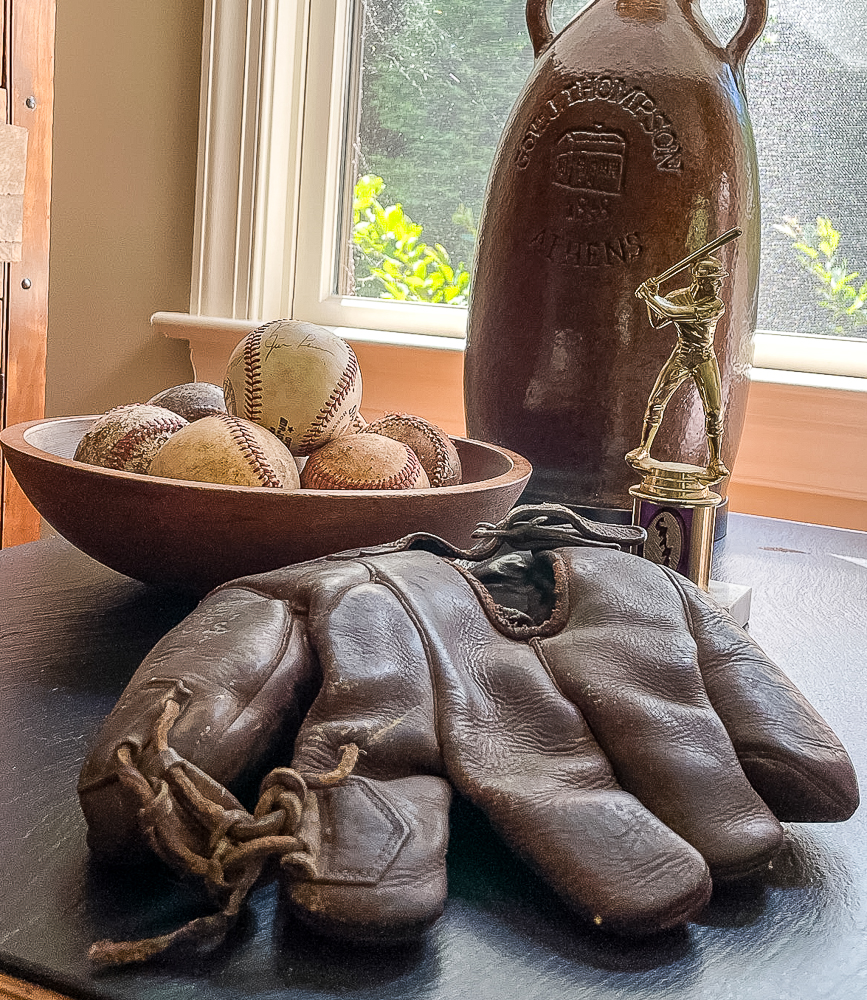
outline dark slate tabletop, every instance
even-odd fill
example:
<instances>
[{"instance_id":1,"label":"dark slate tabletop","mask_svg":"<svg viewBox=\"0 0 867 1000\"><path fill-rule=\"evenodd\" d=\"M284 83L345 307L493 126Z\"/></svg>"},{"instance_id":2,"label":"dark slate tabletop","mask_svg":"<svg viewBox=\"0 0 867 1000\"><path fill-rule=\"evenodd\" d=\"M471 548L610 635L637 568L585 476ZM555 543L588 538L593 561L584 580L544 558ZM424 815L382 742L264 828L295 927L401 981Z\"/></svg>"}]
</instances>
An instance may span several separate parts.
<instances>
[{"instance_id":1,"label":"dark slate tabletop","mask_svg":"<svg viewBox=\"0 0 867 1000\"><path fill-rule=\"evenodd\" d=\"M581 926L546 888L500 845L482 817L462 802L455 805L449 859L450 895L445 915L419 945L382 950L337 946L305 932L284 915L273 887L260 888L230 942L209 958L94 974L85 959L88 945L99 937L139 936L168 930L208 907L157 867L127 871L97 869L88 856L74 785L89 742L147 649L192 608L191 600L139 584L99 566L58 538L0 552L0 970L76 997L144 1000L151 997L220 1000L231 997L375 1000L424 998L490 1000L608 1000L725 1000L850 1000L867 994L867 822L863 808L844 825L790 825L788 847L762 879L718 890L699 922L640 944L626 943ZM850 751L863 786L867 789L867 534L732 514L727 535L716 547L714 578L753 586L751 632L832 724Z\"/></svg>"}]
</instances>

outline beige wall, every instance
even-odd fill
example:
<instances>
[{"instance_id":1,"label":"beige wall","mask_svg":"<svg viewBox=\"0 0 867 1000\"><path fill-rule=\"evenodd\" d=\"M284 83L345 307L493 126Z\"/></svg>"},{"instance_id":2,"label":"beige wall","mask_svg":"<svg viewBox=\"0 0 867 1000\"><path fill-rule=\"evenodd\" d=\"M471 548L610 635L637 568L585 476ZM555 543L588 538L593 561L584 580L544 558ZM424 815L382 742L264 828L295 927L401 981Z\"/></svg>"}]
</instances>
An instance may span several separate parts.
<instances>
[{"instance_id":1,"label":"beige wall","mask_svg":"<svg viewBox=\"0 0 867 1000\"><path fill-rule=\"evenodd\" d=\"M161 389L193 378L186 344L165 339L150 328L149 317L155 310L188 310L195 187L202 0L58 0L55 78L55 108L46 411L50 416L99 412L122 402L143 401Z\"/></svg>"}]
</instances>

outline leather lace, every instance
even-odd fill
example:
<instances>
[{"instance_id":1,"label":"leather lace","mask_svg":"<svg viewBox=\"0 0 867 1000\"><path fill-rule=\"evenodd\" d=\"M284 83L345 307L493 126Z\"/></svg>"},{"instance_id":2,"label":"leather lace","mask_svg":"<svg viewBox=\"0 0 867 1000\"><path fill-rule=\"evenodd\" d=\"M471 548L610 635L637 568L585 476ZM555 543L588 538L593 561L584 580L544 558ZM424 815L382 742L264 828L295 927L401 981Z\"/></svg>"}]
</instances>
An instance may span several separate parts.
<instances>
[{"instance_id":1,"label":"leather lace","mask_svg":"<svg viewBox=\"0 0 867 1000\"><path fill-rule=\"evenodd\" d=\"M316 877L315 859L304 840L298 834L308 790L339 784L353 771L360 751L354 743L340 747L341 759L335 770L320 775L303 775L288 766L272 770L262 782L260 797L251 815L244 807L228 809L217 800L222 787L213 782L213 797L190 777L188 762L169 746L168 734L192 693L180 682L173 683L154 728L151 744L160 763L158 776L146 775L139 766L143 751L128 742L117 748L119 782L138 802L140 824L150 848L171 867L198 878L219 911L195 919L167 934L131 941L97 941L90 947L89 958L101 967L143 962L177 945L216 947L234 926L249 892L260 879L269 860L276 857L282 866L301 868L310 877Z\"/></svg>"}]
</instances>

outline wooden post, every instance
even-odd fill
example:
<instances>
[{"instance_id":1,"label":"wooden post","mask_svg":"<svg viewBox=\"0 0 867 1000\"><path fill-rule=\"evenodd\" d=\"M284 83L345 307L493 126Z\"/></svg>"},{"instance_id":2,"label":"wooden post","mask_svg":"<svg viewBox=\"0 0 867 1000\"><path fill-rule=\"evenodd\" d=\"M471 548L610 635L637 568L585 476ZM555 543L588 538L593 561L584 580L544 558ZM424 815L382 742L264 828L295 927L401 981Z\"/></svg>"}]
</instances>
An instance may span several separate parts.
<instances>
[{"instance_id":1,"label":"wooden post","mask_svg":"<svg viewBox=\"0 0 867 1000\"><path fill-rule=\"evenodd\" d=\"M3 427L44 415L46 343L48 312L49 220L51 181L55 0L3 0L4 17L3 52L6 123L23 127L28 133L27 169L24 192L21 260L4 265L3 309L2 406L0 417ZM0 537L3 547L34 539L39 535L39 516L24 496L6 467L2 471L2 512L0 516Z\"/></svg>"}]
</instances>

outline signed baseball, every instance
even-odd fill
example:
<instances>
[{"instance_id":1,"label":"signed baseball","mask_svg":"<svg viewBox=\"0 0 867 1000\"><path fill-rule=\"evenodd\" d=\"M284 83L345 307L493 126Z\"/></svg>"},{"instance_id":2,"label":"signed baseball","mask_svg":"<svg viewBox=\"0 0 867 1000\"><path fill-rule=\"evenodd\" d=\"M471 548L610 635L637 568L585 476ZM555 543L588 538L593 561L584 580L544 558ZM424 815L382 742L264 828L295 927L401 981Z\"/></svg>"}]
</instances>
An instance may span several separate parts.
<instances>
[{"instance_id":1,"label":"signed baseball","mask_svg":"<svg viewBox=\"0 0 867 1000\"><path fill-rule=\"evenodd\" d=\"M305 322L278 320L263 325L250 333L234 350L229 360L223 388L228 411L267 428L283 442L294 455L308 455L331 440L352 430L361 403L362 380L355 354L347 343L327 329Z\"/></svg>"},{"instance_id":2,"label":"signed baseball","mask_svg":"<svg viewBox=\"0 0 867 1000\"><path fill-rule=\"evenodd\" d=\"M283 489L299 488L299 476L294 459L286 447L273 435L257 424L228 414L214 414L191 423L165 444L156 454L148 471L152 476L218 484Z\"/></svg>"},{"instance_id":3,"label":"signed baseball","mask_svg":"<svg viewBox=\"0 0 867 1000\"><path fill-rule=\"evenodd\" d=\"M164 443L177 432L188 425L188 421L170 410L147 404L130 404L111 409L94 421L79 443L73 460L107 468L137 473L146 473L152 459Z\"/></svg>"},{"instance_id":4,"label":"signed baseball","mask_svg":"<svg viewBox=\"0 0 867 1000\"><path fill-rule=\"evenodd\" d=\"M222 387L206 382L193 382L179 385L163 390L148 401L150 405L161 406L181 415L187 420L192 422L206 416L227 412Z\"/></svg>"},{"instance_id":5,"label":"signed baseball","mask_svg":"<svg viewBox=\"0 0 867 1000\"><path fill-rule=\"evenodd\" d=\"M346 435L328 443L309 457L301 474L301 487L312 489L345 490L402 490L428 488L430 484L427 476L414 452L404 444L383 436L366 432Z\"/></svg>"},{"instance_id":6,"label":"signed baseball","mask_svg":"<svg viewBox=\"0 0 867 1000\"><path fill-rule=\"evenodd\" d=\"M461 483L461 468L459 456L455 446L446 433L434 424L418 416L407 414L391 413L371 422L363 429L361 433L376 433L404 443L416 453L433 487L457 485Z\"/></svg>"}]
</instances>

